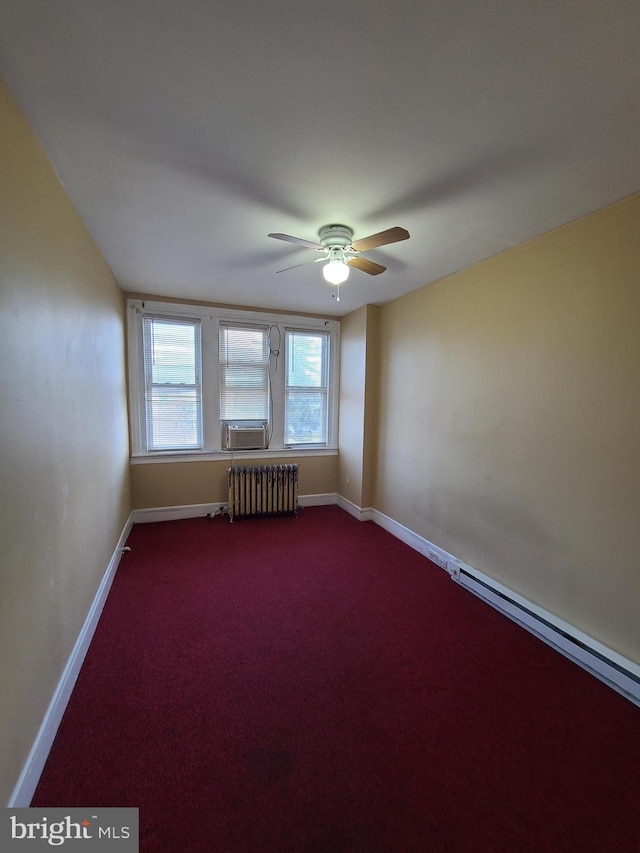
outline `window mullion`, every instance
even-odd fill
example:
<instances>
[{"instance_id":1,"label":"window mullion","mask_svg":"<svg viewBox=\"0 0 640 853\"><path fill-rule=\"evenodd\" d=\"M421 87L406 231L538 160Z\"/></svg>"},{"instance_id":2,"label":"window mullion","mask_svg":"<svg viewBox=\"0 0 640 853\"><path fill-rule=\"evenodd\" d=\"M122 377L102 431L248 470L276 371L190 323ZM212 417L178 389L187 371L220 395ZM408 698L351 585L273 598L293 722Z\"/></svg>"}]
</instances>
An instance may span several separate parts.
<instances>
[{"instance_id":1,"label":"window mullion","mask_svg":"<svg viewBox=\"0 0 640 853\"><path fill-rule=\"evenodd\" d=\"M228 395L237 397L244 411L234 414L260 416L259 420L269 420L270 448L276 450L292 447L302 449L332 444L337 417L335 396L337 391L335 348L339 339L339 323L273 315L131 299L128 303L128 351L132 448L133 455L166 451L220 451L222 444L222 402L225 395L225 370L220 369L221 340L225 327L256 332L264 347L258 346L256 359L252 361L251 347L237 358L232 351L228 351ZM296 335L297 356L304 361L311 353L313 384L287 384L287 352L291 343L290 332ZM300 421L303 429L288 436L285 414L289 405L310 409ZM187 366L184 360L184 343L176 345L174 361L166 340L173 332L184 340L190 336L195 351ZM191 422L182 433L181 420ZM251 409L256 399L262 408ZM157 326L146 333L150 322ZM320 426L324 441L319 442Z\"/></svg>"}]
</instances>

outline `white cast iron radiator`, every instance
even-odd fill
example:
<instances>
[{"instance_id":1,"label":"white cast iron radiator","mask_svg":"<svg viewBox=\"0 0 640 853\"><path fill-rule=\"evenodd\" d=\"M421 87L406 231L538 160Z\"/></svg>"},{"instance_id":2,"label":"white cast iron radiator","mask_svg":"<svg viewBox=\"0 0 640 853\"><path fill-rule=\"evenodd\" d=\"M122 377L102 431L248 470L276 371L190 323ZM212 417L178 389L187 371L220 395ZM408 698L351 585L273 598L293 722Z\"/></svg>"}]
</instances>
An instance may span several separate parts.
<instances>
[{"instance_id":1,"label":"white cast iron radiator","mask_svg":"<svg viewBox=\"0 0 640 853\"><path fill-rule=\"evenodd\" d=\"M231 522L238 516L285 513L290 512L296 514L298 506L298 464L282 464L263 466L236 466L228 469L228 485L229 489L228 508L229 517Z\"/></svg>"}]
</instances>

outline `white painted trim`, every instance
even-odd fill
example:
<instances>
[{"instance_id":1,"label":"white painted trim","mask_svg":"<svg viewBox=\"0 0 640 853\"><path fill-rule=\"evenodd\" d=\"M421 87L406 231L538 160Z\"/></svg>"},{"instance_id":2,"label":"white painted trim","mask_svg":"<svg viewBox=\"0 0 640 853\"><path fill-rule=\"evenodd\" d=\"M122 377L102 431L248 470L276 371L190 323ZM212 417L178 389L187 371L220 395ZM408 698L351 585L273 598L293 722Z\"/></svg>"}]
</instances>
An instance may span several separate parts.
<instances>
[{"instance_id":1,"label":"white painted trim","mask_svg":"<svg viewBox=\"0 0 640 853\"><path fill-rule=\"evenodd\" d=\"M29 806L42 772L95 631L119 564L125 544L133 525L132 517L130 514L121 534L58 683L19 778L7 804L8 808L21 808Z\"/></svg>"},{"instance_id":2,"label":"white painted trim","mask_svg":"<svg viewBox=\"0 0 640 853\"><path fill-rule=\"evenodd\" d=\"M429 559L441 568L447 569L447 562L455 560L453 556L436 545L388 516L371 507L362 508L338 494L337 505L359 520L364 521L371 520L408 545Z\"/></svg>"},{"instance_id":3,"label":"white painted trim","mask_svg":"<svg viewBox=\"0 0 640 853\"><path fill-rule=\"evenodd\" d=\"M421 554L447 571L454 580L495 608L635 704L640 706L640 666L591 637L574 626L508 588L391 518L372 508L362 509L338 495L338 505L355 517L363 520L370 519Z\"/></svg>"},{"instance_id":4,"label":"white painted trim","mask_svg":"<svg viewBox=\"0 0 640 853\"><path fill-rule=\"evenodd\" d=\"M538 606L473 568L462 563L461 572L452 574L453 580L545 642L635 704L640 706L640 666L599 642L571 624Z\"/></svg>"},{"instance_id":5,"label":"white painted trim","mask_svg":"<svg viewBox=\"0 0 640 853\"><path fill-rule=\"evenodd\" d=\"M298 504L303 507L309 506L334 505L337 503L337 497L336 493L321 493L317 494L298 495Z\"/></svg>"},{"instance_id":6,"label":"white painted trim","mask_svg":"<svg viewBox=\"0 0 640 853\"><path fill-rule=\"evenodd\" d=\"M447 570L447 562L455 560L454 556L430 541L375 509L369 510L371 519L380 526L443 569Z\"/></svg>"},{"instance_id":7,"label":"white painted trim","mask_svg":"<svg viewBox=\"0 0 640 853\"><path fill-rule=\"evenodd\" d=\"M221 510L227 512L228 502L211 503L137 509L132 512L133 523L146 523L162 521L168 521L199 517L218 514ZM337 503L337 497L335 493L300 495L298 499L298 505L303 506L333 505Z\"/></svg>"},{"instance_id":8,"label":"white painted trim","mask_svg":"<svg viewBox=\"0 0 640 853\"><path fill-rule=\"evenodd\" d=\"M363 521L371 520L371 513L374 511L370 508L362 508L341 495L337 495L337 505L358 520Z\"/></svg>"},{"instance_id":9,"label":"white painted trim","mask_svg":"<svg viewBox=\"0 0 640 853\"><path fill-rule=\"evenodd\" d=\"M319 331L328 335L330 374L327 419L327 438L330 450L337 454L335 437L338 433L338 412L340 319L268 313L201 305L128 298L127 303L127 347L129 355L129 405L131 413L132 464L144 464L141 460L156 463L163 457L146 451L144 389L143 325L145 316L158 316L188 318L199 321L201 330L202 412L205 445L200 451L164 454L164 461L195 461L199 459L229 458L221 455L221 437L219 404L218 338L221 325L225 322L258 323L263 327L276 326L280 331L283 348L287 330ZM272 439L270 452L275 459L279 452L285 459L289 455L305 455L304 448L287 446L283 432L285 395L284 372L279 372L276 378L271 373L272 409L279 414L271 423ZM242 455L246 458L256 458L245 451Z\"/></svg>"},{"instance_id":10,"label":"white painted trim","mask_svg":"<svg viewBox=\"0 0 640 853\"><path fill-rule=\"evenodd\" d=\"M216 503L211 503L158 507L139 509L133 510L132 515L134 524L176 520L214 515L222 509L226 510L227 502L218 502Z\"/></svg>"},{"instance_id":11,"label":"white painted trim","mask_svg":"<svg viewBox=\"0 0 640 853\"><path fill-rule=\"evenodd\" d=\"M180 317L182 316L204 318L211 317L225 321L252 322L267 325L281 323L293 328L314 329L328 329L332 331L340 328L340 318L321 315L299 315L273 311L226 307L219 305L181 303L159 299L133 298L129 297L126 304L139 312L163 314Z\"/></svg>"},{"instance_id":12,"label":"white painted trim","mask_svg":"<svg viewBox=\"0 0 640 853\"><path fill-rule=\"evenodd\" d=\"M135 455L130 457L130 465L137 465L171 463L221 461L231 464L243 464L244 459L268 459L270 464L276 464L277 458L300 458L324 456L338 456L338 448L315 448L313 449L268 449L248 451L206 451L164 452Z\"/></svg>"}]
</instances>

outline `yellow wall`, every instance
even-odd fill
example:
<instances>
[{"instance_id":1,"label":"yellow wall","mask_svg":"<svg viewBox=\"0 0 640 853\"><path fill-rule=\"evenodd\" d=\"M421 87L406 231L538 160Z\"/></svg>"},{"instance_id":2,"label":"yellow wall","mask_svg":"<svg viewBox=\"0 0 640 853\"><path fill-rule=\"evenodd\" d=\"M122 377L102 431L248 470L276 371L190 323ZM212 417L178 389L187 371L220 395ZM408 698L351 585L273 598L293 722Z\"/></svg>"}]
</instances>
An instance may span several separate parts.
<instances>
[{"instance_id":1,"label":"yellow wall","mask_svg":"<svg viewBox=\"0 0 640 853\"><path fill-rule=\"evenodd\" d=\"M340 495L360 508L363 504L362 493L364 446L366 357L367 336L366 331L366 307L362 307L341 319L340 361L339 436L339 446L338 491Z\"/></svg>"},{"instance_id":2,"label":"yellow wall","mask_svg":"<svg viewBox=\"0 0 640 853\"><path fill-rule=\"evenodd\" d=\"M385 305L381 317L379 450L376 465L376 508L626 656L640 661L640 197L635 196Z\"/></svg>"},{"instance_id":3,"label":"yellow wall","mask_svg":"<svg viewBox=\"0 0 640 853\"><path fill-rule=\"evenodd\" d=\"M365 412L364 417L362 494L362 507L367 508L373 506L374 502L376 475L376 458L378 443L379 402L380 337L380 307L368 304L367 309L366 334Z\"/></svg>"},{"instance_id":4,"label":"yellow wall","mask_svg":"<svg viewBox=\"0 0 640 853\"><path fill-rule=\"evenodd\" d=\"M132 505L134 509L181 506L185 505L226 502L228 498L227 471L231 461L221 460L178 462L156 462L131 465ZM233 464L248 464L253 465L286 463L299 465L299 495L335 494L337 490L338 455L324 456L273 458L252 458L243 462L236 456Z\"/></svg>"},{"instance_id":5,"label":"yellow wall","mask_svg":"<svg viewBox=\"0 0 640 853\"><path fill-rule=\"evenodd\" d=\"M25 120L0 79L0 167L3 175L0 196L0 441L0 800L8 801L128 516L128 449L124 371L123 313L120 292L113 276L86 231Z\"/></svg>"},{"instance_id":6,"label":"yellow wall","mask_svg":"<svg viewBox=\"0 0 640 853\"><path fill-rule=\"evenodd\" d=\"M378 369L378 322L379 308L368 304L341 318L340 388L339 409L340 413L338 487L338 493L359 508L370 507L373 497L378 408L377 403Z\"/></svg>"}]
</instances>

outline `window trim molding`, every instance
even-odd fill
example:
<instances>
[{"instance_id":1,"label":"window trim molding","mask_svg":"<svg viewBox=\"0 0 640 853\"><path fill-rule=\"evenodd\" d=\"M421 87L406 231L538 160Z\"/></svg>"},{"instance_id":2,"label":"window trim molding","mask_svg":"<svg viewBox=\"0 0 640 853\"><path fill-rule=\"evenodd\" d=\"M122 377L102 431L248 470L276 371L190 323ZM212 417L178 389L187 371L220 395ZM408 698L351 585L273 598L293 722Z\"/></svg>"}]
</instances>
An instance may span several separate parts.
<instances>
[{"instance_id":1,"label":"window trim molding","mask_svg":"<svg viewBox=\"0 0 640 853\"><path fill-rule=\"evenodd\" d=\"M171 383L155 383L153 379L151 342L147 340L148 349L145 348L145 337L144 333L145 319L162 322L167 321L193 329L194 335L195 376L193 385L178 386L178 390L186 387L194 390L197 403L197 445L188 448L177 446L156 447L148 451L150 453L180 451L188 449L196 452L202 449L204 440L203 394L202 367L202 322L200 318L152 314L142 314L143 333L142 348L142 363L144 382L142 393L145 401L140 401L140 411L144 410L145 443L147 447L152 443L152 434L150 429L149 416L155 388L163 385L167 388L172 388Z\"/></svg>"},{"instance_id":2,"label":"window trim molding","mask_svg":"<svg viewBox=\"0 0 640 853\"><path fill-rule=\"evenodd\" d=\"M293 448L260 450L232 451L173 451L146 453L130 456L130 465L140 465L158 463L177 463L215 461L237 462L244 459L291 458L330 456L338 455L338 447L321 447L308 448L300 447L300 449Z\"/></svg>"},{"instance_id":3,"label":"window trim molding","mask_svg":"<svg viewBox=\"0 0 640 853\"><path fill-rule=\"evenodd\" d=\"M326 392L325 427L328 442L331 429L332 415L332 395L330 391L332 385L331 366L332 362L331 343L331 334L325 329L316 330L321 334L325 335L328 342L328 348L323 347L321 372L323 384L319 386L293 386L288 384L289 358L289 350L287 344L288 337L299 332L306 333L314 330L300 329L295 326L287 326L284 330L284 382L283 386L284 394L283 407L285 446L293 448L300 447L306 447L310 448L326 446L324 442L312 442L296 444L290 444L286 442L287 426L287 393L291 388L303 394L307 393L312 394L319 391Z\"/></svg>"},{"instance_id":4,"label":"window trim molding","mask_svg":"<svg viewBox=\"0 0 640 853\"><path fill-rule=\"evenodd\" d=\"M340 321L336 319L262 311L238 309L136 298L127 298L127 346L129 410L131 437L131 463L136 464L152 462L187 461L254 458L278 456L284 457L333 455L337 452L338 436L339 364ZM218 334L219 324L225 322L277 326L281 333L282 346L277 376L285 377L285 334L287 329L329 332L329 385L327 446L291 446L284 443L285 436L276 436L275 429L270 449L251 451L227 451L222 449L219 398ZM201 320L203 448L198 450L149 451L146 446L144 391L143 319L146 315L196 319ZM284 408L280 419L284 428ZM284 384L281 403L284 407Z\"/></svg>"}]
</instances>

